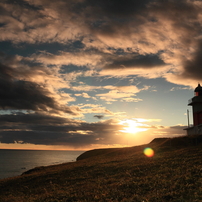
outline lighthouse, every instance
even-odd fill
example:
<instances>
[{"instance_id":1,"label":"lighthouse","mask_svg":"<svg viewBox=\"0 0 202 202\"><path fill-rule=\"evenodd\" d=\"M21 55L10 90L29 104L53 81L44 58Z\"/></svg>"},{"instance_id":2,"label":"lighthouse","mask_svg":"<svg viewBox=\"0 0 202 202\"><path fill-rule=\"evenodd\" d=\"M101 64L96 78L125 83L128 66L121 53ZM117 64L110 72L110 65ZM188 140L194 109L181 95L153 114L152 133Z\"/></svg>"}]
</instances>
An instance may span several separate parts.
<instances>
[{"instance_id":1,"label":"lighthouse","mask_svg":"<svg viewBox=\"0 0 202 202\"><path fill-rule=\"evenodd\" d=\"M188 126L189 127L184 130L187 130L187 135L195 135L202 134L202 87L199 83L198 85L194 91L195 96L191 99L189 100L188 105L191 106L192 106L193 120L193 125L192 127Z\"/></svg>"}]
</instances>

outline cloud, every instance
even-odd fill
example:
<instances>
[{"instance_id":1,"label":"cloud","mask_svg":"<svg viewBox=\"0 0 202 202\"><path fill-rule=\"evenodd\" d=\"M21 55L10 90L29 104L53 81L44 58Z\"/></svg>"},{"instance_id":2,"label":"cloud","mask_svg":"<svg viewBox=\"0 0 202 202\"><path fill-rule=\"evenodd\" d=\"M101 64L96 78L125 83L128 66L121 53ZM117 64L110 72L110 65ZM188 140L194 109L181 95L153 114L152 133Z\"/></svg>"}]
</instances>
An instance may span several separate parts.
<instances>
[{"instance_id":1,"label":"cloud","mask_svg":"<svg viewBox=\"0 0 202 202\"><path fill-rule=\"evenodd\" d=\"M1 61L4 63L0 63L0 108L6 110L10 109L11 110L26 110L41 111L45 111L53 113L67 113L73 115L79 115L81 110L77 107L72 106L70 107L63 104L64 100L69 100L70 98L69 96L62 94L60 95L55 92L54 89L50 89L50 86L45 83L40 82L40 79L37 83L35 80L38 76L42 75L48 79L54 78L54 76L50 75L49 71L44 68L39 66L25 65L21 62L17 56L11 57L1 53ZM10 62L10 66L8 65Z\"/></svg>"},{"instance_id":2,"label":"cloud","mask_svg":"<svg viewBox=\"0 0 202 202\"><path fill-rule=\"evenodd\" d=\"M134 86L114 86L108 85L103 88L108 89L110 89L110 91L106 93L104 93L96 94L96 96L100 97L100 99L108 101L117 101L117 99L122 99L122 101L132 102L134 101L136 102L142 100L137 98L133 98L131 97L136 96L136 92L137 93L141 90Z\"/></svg>"},{"instance_id":3,"label":"cloud","mask_svg":"<svg viewBox=\"0 0 202 202\"><path fill-rule=\"evenodd\" d=\"M136 88L138 87L133 85L127 86L115 86L107 85L102 87L105 89L116 90L120 92L136 93L140 92L140 89Z\"/></svg>"},{"instance_id":4,"label":"cloud","mask_svg":"<svg viewBox=\"0 0 202 202\"><path fill-rule=\"evenodd\" d=\"M192 79L201 81L202 75L202 57L201 59L202 51L202 41L200 40L199 39L198 46L198 47L196 51L191 55L189 59L186 60L185 58L184 63L183 67L184 67L182 74L181 75L181 76L186 79L186 78L190 78Z\"/></svg>"},{"instance_id":5,"label":"cloud","mask_svg":"<svg viewBox=\"0 0 202 202\"><path fill-rule=\"evenodd\" d=\"M79 108L81 109L82 113L86 114L87 113L101 113L110 115L114 115L112 114L114 113L104 107L100 105L96 104L79 104Z\"/></svg>"},{"instance_id":6,"label":"cloud","mask_svg":"<svg viewBox=\"0 0 202 202\"><path fill-rule=\"evenodd\" d=\"M72 17L72 12L67 12L71 9L71 2L62 3L62 0L60 3L52 2L52 3L45 1L25 1L18 1L18 3L14 4L9 3L5 1L0 4L1 10L3 11L1 17L1 23L5 24L1 28L1 40L11 40L15 43L26 42L30 43L34 43L38 42L40 43L54 41L62 42L77 38L80 29L73 25L75 24L71 21ZM68 23L66 24L62 19L65 17ZM69 13L69 15L64 14ZM11 31L15 30L15 32Z\"/></svg>"},{"instance_id":7,"label":"cloud","mask_svg":"<svg viewBox=\"0 0 202 202\"><path fill-rule=\"evenodd\" d=\"M82 83L81 85L73 86L72 84L71 89L71 90L76 91L93 91L101 89L103 89L103 87L102 86L98 86L88 85Z\"/></svg>"},{"instance_id":8,"label":"cloud","mask_svg":"<svg viewBox=\"0 0 202 202\"><path fill-rule=\"evenodd\" d=\"M12 143L16 142L20 144L50 145L61 145L72 148L88 148L94 145L93 147L97 147L109 145L121 145L125 144L126 139L130 138L131 142L135 142L134 144L143 144L147 143L156 137L166 137L183 135L184 133L183 128L186 126L180 126L180 125L168 127L164 126L149 126L148 123L152 121L160 121L158 120L136 119L139 123L145 122L147 125L143 124L149 131L137 133L135 136L128 136L128 134L120 132L124 130L125 126L120 124L120 120L116 119L103 120L98 122L88 123L80 120L76 120L63 117L49 115L42 113L37 113L27 114L17 112L19 113L0 115L0 143ZM101 118L104 116L102 115L96 115L93 117Z\"/></svg>"},{"instance_id":9,"label":"cloud","mask_svg":"<svg viewBox=\"0 0 202 202\"><path fill-rule=\"evenodd\" d=\"M143 100L139 98L138 98L123 98L122 97L121 102L139 102Z\"/></svg>"},{"instance_id":10,"label":"cloud","mask_svg":"<svg viewBox=\"0 0 202 202\"><path fill-rule=\"evenodd\" d=\"M183 90L191 90L191 88L189 87L172 87L174 88L170 89L170 91Z\"/></svg>"},{"instance_id":11,"label":"cloud","mask_svg":"<svg viewBox=\"0 0 202 202\"><path fill-rule=\"evenodd\" d=\"M94 12L94 16L97 16L97 13L98 11L100 16L102 14L108 15L106 16L109 17L131 17L131 15L135 15L139 12L137 11L144 9L149 1L150 0L142 0L141 2L132 0L126 0L128 1L120 0L118 1L114 0L110 1L110 2L106 0L102 0L98 2L96 2L92 0L86 0L88 1L84 1L92 10L96 10L97 11L95 14Z\"/></svg>"},{"instance_id":12,"label":"cloud","mask_svg":"<svg viewBox=\"0 0 202 202\"><path fill-rule=\"evenodd\" d=\"M149 90L148 85L142 88L132 85L117 85L106 79L113 78L139 77L148 78L164 78L173 83L185 85L194 86L196 82L201 81L202 52L201 31L201 22L202 2L195 0L181 0L177 1L171 0L144 0L140 1L132 0L102 0L98 1L90 0L70 0L66 1L60 0L56 1L44 0L25 0L13 1L1 0L0 5L0 42L10 42L15 51L19 51L18 55L10 55L0 52L0 107L2 114L9 113L0 117L1 126L0 141L7 143L16 141L25 143L57 145L73 145L77 146L95 144L121 144L123 139L119 134L121 127L116 119L102 120L103 116L107 117L118 116L120 112L115 113L98 104L85 104L71 105L67 103L75 101L79 102L80 97L91 99L96 103L100 98L101 104L105 101L110 104L115 101L128 102L138 102L143 100L136 95L144 90ZM167 136L174 134L181 134L182 126L166 127L150 127L152 136L163 134ZM67 117L88 115L89 113L101 120L93 123L69 119ZM34 49L32 53L27 50L28 45ZM58 44L63 48L57 52ZM48 50L48 45L52 46L54 50ZM13 53L8 48L6 53ZM98 80L106 81L101 84ZM23 52L24 56L19 54Z\"/></svg>"},{"instance_id":13,"label":"cloud","mask_svg":"<svg viewBox=\"0 0 202 202\"><path fill-rule=\"evenodd\" d=\"M140 16L140 11L144 11L146 7L146 5L149 1L146 0L139 2L133 0L125 1L119 0L121 1L111 1L109 2L105 0L96 3L96 2L89 0L91 1L84 1L84 6L86 2L87 3L84 15L84 19L86 20L86 24L87 24L90 31L92 33L100 39L103 39L103 37L112 36L116 37L120 34L125 34L130 31L131 30L129 26L131 21L135 21L135 25L138 25L144 21L141 15ZM87 10L88 12L88 16L91 16L87 18Z\"/></svg>"},{"instance_id":14,"label":"cloud","mask_svg":"<svg viewBox=\"0 0 202 202\"><path fill-rule=\"evenodd\" d=\"M54 100L49 96L49 92L44 89L44 88L40 86L35 83L24 81L13 81L1 80L0 82L1 90L0 97L1 97L0 101L0 105L1 109L19 109L40 110L47 110L47 108L56 108ZM1 65L0 68L2 67Z\"/></svg>"},{"instance_id":15,"label":"cloud","mask_svg":"<svg viewBox=\"0 0 202 202\"><path fill-rule=\"evenodd\" d=\"M116 69L133 68L155 68L160 66L164 66L166 65L164 61L160 59L157 55L140 55L138 56L136 55L132 57L127 57L127 55L125 56L117 57L116 61L114 61L110 64L105 66L104 68L109 69Z\"/></svg>"},{"instance_id":16,"label":"cloud","mask_svg":"<svg viewBox=\"0 0 202 202\"><path fill-rule=\"evenodd\" d=\"M19 113L17 114L4 115L0 117L0 124L1 122L0 131L0 139L1 143L10 143L17 142L34 144L59 145L73 146L75 147L88 146L92 144L114 144L119 142L116 133L122 128L117 121L112 119L110 120L92 123L88 123L65 118L55 116L51 116L37 113L33 114L27 114Z\"/></svg>"},{"instance_id":17,"label":"cloud","mask_svg":"<svg viewBox=\"0 0 202 202\"><path fill-rule=\"evenodd\" d=\"M92 53L87 52L83 51L82 52L78 51L76 53L74 52L68 52L60 51L60 53L56 55L46 52L42 52L39 54L33 54L31 57L38 62L45 64L62 65L67 65L72 64L78 66L83 66L85 65L91 67L96 65L101 62L102 56L102 55L92 51Z\"/></svg>"},{"instance_id":18,"label":"cloud","mask_svg":"<svg viewBox=\"0 0 202 202\"><path fill-rule=\"evenodd\" d=\"M182 58L182 64L183 64L179 71L174 74L167 74L166 77L168 81L179 84L184 85L188 85L194 87L196 86L196 82L202 82L201 76L202 76L201 72L202 68L202 61L201 57L202 51L202 43L201 39L197 41L199 42L198 43L196 47L191 53L190 55L185 58Z\"/></svg>"},{"instance_id":19,"label":"cloud","mask_svg":"<svg viewBox=\"0 0 202 202\"><path fill-rule=\"evenodd\" d=\"M94 115L94 117L95 117L99 119L105 118L104 117L104 115Z\"/></svg>"},{"instance_id":20,"label":"cloud","mask_svg":"<svg viewBox=\"0 0 202 202\"><path fill-rule=\"evenodd\" d=\"M75 94L75 96L80 96L86 98L91 98L87 93L83 93L81 94Z\"/></svg>"},{"instance_id":21,"label":"cloud","mask_svg":"<svg viewBox=\"0 0 202 202\"><path fill-rule=\"evenodd\" d=\"M181 136L185 135L186 132L183 129L187 127L182 125L177 125L175 126L154 126L152 130L151 131L153 135L153 136L160 137L172 137Z\"/></svg>"},{"instance_id":22,"label":"cloud","mask_svg":"<svg viewBox=\"0 0 202 202\"><path fill-rule=\"evenodd\" d=\"M85 76L94 76L101 77L105 75L114 75L112 76L121 75L119 76L137 75L147 77L151 77L152 73L156 77L163 74L165 70L170 68L169 64L166 64L161 58L161 54L155 54L141 55L136 52L130 53L124 52L124 55L119 56L115 53L106 53L102 51L95 49L89 53L89 49L85 49L87 50L73 52L73 53L61 51L59 54L55 55L51 53L45 52L38 54L34 54L30 57L34 59L33 60L45 65L60 65L58 66L67 65L73 65L76 67L81 67L81 69L70 72L67 71L70 67L61 67L63 72L66 74L62 76L67 80L74 79L78 77ZM86 68L90 68L92 70L86 70ZM147 71L145 74L145 69ZM152 70L155 68L155 71Z\"/></svg>"},{"instance_id":23,"label":"cloud","mask_svg":"<svg viewBox=\"0 0 202 202\"><path fill-rule=\"evenodd\" d=\"M120 92L116 90L111 90L113 91L109 91L108 93L97 94L95 95L100 97L100 99L108 101L116 101L117 99L124 98L128 98L135 95L133 94L135 93L128 93Z\"/></svg>"},{"instance_id":24,"label":"cloud","mask_svg":"<svg viewBox=\"0 0 202 202\"><path fill-rule=\"evenodd\" d=\"M34 124L38 124L40 125L45 123L46 124L53 124L58 125L66 123L71 121L73 121L67 118L57 116L53 116L37 112L38 113L31 113L27 114L20 112L14 112L11 114L1 114L0 119L1 126L4 125L10 124L11 125L17 123L21 124L25 124L25 126L28 126L29 124L34 125ZM75 120L74 123L76 122Z\"/></svg>"},{"instance_id":25,"label":"cloud","mask_svg":"<svg viewBox=\"0 0 202 202\"><path fill-rule=\"evenodd\" d=\"M50 68L42 64L36 63L32 58L20 56L21 55L9 55L2 52L0 52L0 61L2 65L6 66L6 68L4 68L0 71L4 71L1 73L3 74L11 79L24 80L33 82L44 83L50 83L60 88L68 86L65 82L58 78L58 69L57 67L53 68L55 67Z\"/></svg>"},{"instance_id":26,"label":"cloud","mask_svg":"<svg viewBox=\"0 0 202 202\"><path fill-rule=\"evenodd\" d=\"M4 1L0 3L1 11L1 35L0 40L4 41L9 40L15 43L27 42L28 43L50 43L55 42L67 45L72 50L66 51L62 51L56 55L49 53L42 52L31 56L37 61L44 64L64 65L71 64L80 66L84 65L90 68L105 68L100 72L100 76L110 75L111 76L119 76L138 75L142 77L151 78L163 77L174 83L179 83L180 78L182 84L185 79L195 80L199 79L194 72L191 72L189 66L191 66L194 60L200 62L195 58L189 58L200 44L201 17L200 15L202 8L200 1L174 1L172 0L160 1L145 0L140 2L134 0L122 1L109 1L103 0L96 2L91 0L79 1L62 1L52 2L45 0L38 1L26 0L14 4ZM81 44L80 51L76 51L76 41ZM181 76L178 80L175 76L176 72ZM77 72L78 76L82 73ZM172 72L172 75L166 74ZM122 53L118 51L122 49ZM197 52L200 51L200 46ZM156 71L153 71L154 67Z\"/></svg>"}]
</instances>

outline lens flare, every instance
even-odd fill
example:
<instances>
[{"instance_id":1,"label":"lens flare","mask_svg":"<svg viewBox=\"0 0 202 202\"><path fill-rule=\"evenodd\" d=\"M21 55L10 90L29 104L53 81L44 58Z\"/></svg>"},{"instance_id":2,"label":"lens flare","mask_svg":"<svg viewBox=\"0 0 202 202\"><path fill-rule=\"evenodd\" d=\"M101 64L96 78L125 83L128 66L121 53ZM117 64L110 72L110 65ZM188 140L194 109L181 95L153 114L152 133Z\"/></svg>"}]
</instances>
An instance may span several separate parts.
<instances>
[{"instance_id":1,"label":"lens flare","mask_svg":"<svg viewBox=\"0 0 202 202\"><path fill-rule=\"evenodd\" d=\"M147 157L153 157L154 155L154 150L150 148L145 148L143 152Z\"/></svg>"}]
</instances>

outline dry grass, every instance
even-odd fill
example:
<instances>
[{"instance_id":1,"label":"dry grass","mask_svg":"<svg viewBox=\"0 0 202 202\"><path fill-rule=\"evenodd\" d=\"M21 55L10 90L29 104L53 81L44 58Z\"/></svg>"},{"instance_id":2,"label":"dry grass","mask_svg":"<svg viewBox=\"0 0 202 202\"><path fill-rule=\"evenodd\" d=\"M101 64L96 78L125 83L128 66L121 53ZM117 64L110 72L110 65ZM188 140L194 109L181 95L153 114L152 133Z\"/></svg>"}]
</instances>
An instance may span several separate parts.
<instances>
[{"instance_id":1,"label":"dry grass","mask_svg":"<svg viewBox=\"0 0 202 202\"><path fill-rule=\"evenodd\" d=\"M92 202L96 201L111 202L121 201L130 202L162 202L166 201L183 202L193 202L202 201L202 147L199 138L191 144L189 138L185 140L179 138L170 140L170 139L159 141L153 141L151 145L155 151L155 156L151 158L145 157L142 151L147 145L135 147L119 149L97 150L91 151L78 158L83 160L76 162L40 168L18 177L0 180L0 202L54 202L87 201Z\"/></svg>"}]
</instances>

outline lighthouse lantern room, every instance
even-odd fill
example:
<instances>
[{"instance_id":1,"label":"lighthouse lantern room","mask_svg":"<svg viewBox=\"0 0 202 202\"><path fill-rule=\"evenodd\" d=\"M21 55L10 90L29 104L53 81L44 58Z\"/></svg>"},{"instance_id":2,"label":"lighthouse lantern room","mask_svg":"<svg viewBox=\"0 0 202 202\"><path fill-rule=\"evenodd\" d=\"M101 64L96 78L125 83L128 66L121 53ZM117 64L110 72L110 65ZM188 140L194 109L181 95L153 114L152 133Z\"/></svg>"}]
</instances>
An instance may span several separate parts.
<instances>
[{"instance_id":1,"label":"lighthouse lantern room","mask_svg":"<svg viewBox=\"0 0 202 202\"><path fill-rule=\"evenodd\" d=\"M199 83L198 85L194 91L195 95L191 100L190 98L188 105L191 106L192 106L193 120L193 125L192 127L188 126L189 127L184 130L187 130L187 135L193 135L202 134L202 87Z\"/></svg>"}]
</instances>

